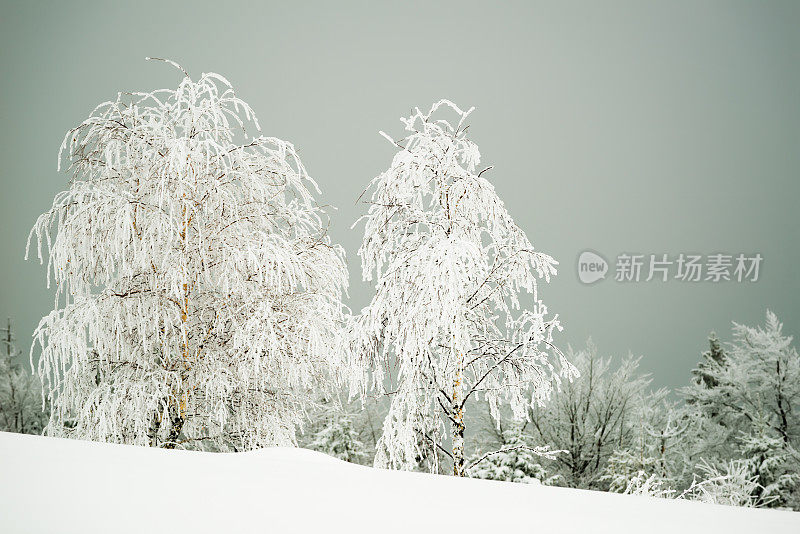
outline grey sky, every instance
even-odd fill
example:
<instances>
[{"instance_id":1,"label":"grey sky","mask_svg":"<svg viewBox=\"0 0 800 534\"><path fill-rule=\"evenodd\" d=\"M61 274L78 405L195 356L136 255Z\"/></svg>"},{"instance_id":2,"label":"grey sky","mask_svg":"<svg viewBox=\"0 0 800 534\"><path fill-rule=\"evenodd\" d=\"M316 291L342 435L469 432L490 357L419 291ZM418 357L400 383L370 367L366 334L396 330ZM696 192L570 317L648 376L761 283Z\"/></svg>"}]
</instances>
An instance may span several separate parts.
<instances>
[{"instance_id":1,"label":"grey sky","mask_svg":"<svg viewBox=\"0 0 800 534\"><path fill-rule=\"evenodd\" d=\"M48 208L68 177L55 173L56 154L64 132L85 118L94 106L122 91L175 87L179 75L164 64L143 61L147 54L175 59L196 76L207 70L224 74L257 113L266 134L293 141L323 191L322 201L340 208L333 214L331 233L347 249L352 285L350 305L356 310L368 302L368 288L360 282L357 249L361 234L348 228L364 208L354 201L368 181L389 165L393 149L376 132L400 133L399 117L445 96L463 107L476 106L469 127L501 197L536 246L562 262L558 278L542 290L543 300L563 318L562 344L581 344L590 334L603 354L642 353L644 370L653 373L656 385L683 385L711 329L729 338L730 322L760 323L768 306L776 312L792 335L798 331L799 239L796 212L800 158L800 2L692 2L472 3L269 3L191 2L183 5L155 2L105 6L83 3L3 2L0 23L0 155L3 193L0 199L0 314L14 317L24 349L39 318L53 306L42 266L22 260L26 236L37 215ZM663 253L761 253L764 258L761 280L754 284L655 282L624 285L609 279L587 287L577 282L576 255L588 247L612 259L620 252Z\"/></svg>"}]
</instances>

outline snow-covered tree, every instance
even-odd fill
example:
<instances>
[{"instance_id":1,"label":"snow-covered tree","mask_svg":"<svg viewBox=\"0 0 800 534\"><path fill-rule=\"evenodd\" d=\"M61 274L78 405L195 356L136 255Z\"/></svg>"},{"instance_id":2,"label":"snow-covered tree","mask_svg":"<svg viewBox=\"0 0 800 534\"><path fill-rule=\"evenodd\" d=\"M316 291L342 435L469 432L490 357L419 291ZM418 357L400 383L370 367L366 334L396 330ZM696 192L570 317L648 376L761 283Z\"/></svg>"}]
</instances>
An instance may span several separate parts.
<instances>
[{"instance_id":1,"label":"snow-covered tree","mask_svg":"<svg viewBox=\"0 0 800 534\"><path fill-rule=\"evenodd\" d=\"M298 436L298 445L303 448L315 450L355 463L366 465L372 465L380 433L381 424L386 413L387 404L385 397L348 397L349 383L340 383L344 388L329 390L319 397L307 411L307 420Z\"/></svg>"},{"instance_id":2,"label":"snow-covered tree","mask_svg":"<svg viewBox=\"0 0 800 534\"><path fill-rule=\"evenodd\" d=\"M546 485L554 485L558 480L558 475L549 476L546 469L542 464L542 456L536 452L529 439L523 432L523 425L513 424L509 428L502 432L502 445L499 450L480 455L476 455L469 470L469 475L474 478L524 483L542 483Z\"/></svg>"},{"instance_id":3,"label":"snow-covered tree","mask_svg":"<svg viewBox=\"0 0 800 534\"><path fill-rule=\"evenodd\" d=\"M701 354L702 358L697 367L691 371L692 375L692 385L697 388L709 389L719 385L717 377L721 369L725 367L727 358L721 342L714 331L709 334L709 350ZM692 394L693 390L687 390L687 401L690 403L695 403L698 397Z\"/></svg>"},{"instance_id":4,"label":"snow-covered tree","mask_svg":"<svg viewBox=\"0 0 800 534\"><path fill-rule=\"evenodd\" d=\"M718 401L731 419L741 419L751 424L762 418L765 424L781 438L785 444L796 442L800 436L800 356L792 344L792 336L783 336L782 325L775 314L767 310L765 326L753 327L734 323L731 363L719 379L722 387Z\"/></svg>"},{"instance_id":5,"label":"snow-covered tree","mask_svg":"<svg viewBox=\"0 0 800 534\"><path fill-rule=\"evenodd\" d=\"M689 428L688 423L681 412L667 400L668 391L661 389L654 392L645 393L635 404L633 416L626 422L631 428L631 440L620 442L617 449L609 456L600 480L607 482L609 491L623 493L640 493L655 496L669 496L673 488L678 487L690 470L687 465L687 454L682 442Z\"/></svg>"},{"instance_id":6,"label":"snow-covered tree","mask_svg":"<svg viewBox=\"0 0 800 534\"><path fill-rule=\"evenodd\" d=\"M708 337L709 349L701 354L701 359L696 368L691 371L690 385L679 390L686 403L684 408L685 418L690 427L685 444L692 459L688 459L688 463L693 471L695 463L703 459L722 458L733 458L735 449L733 436L737 434L737 428L729 428L721 418L725 412L722 408L720 401L721 397L720 380L727 371L728 365L728 357L721 341L713 331Z\"/></svg>"},{"instance_id":7,"label":"snow-covered tree","mask_svg":"<svg viewBox=\"0 0 800 534\"><path fill-rule=\"evenodd\" d=\"M483 170L479 170L480 155L477 145L467 138L465 121L472 110L464 111L450 101L440 100L426 113L418 109L402 121L408 135L396 141L383 134L398 149L389 168L373 180L360 253L364 280L375 281L375 296L355 322L357 360L351 363L354 369L369 369L373 386L386 387L392 397L375 464L408 470L416 466L421 454L420 441L429 443L437 455L430 468L437 470L439 453L452 458L456 476L465 476L464 410L472 396L486 397L495 416L501 403L510 406L516 419L525 419L530 404L544 401L560 378L573 376L575 370L552 344L552 331L561 329L557 316L550 316L537 291L539 279L549 280L556 271L554 258L534 250L524 231L515 224ZM453 112L454 124L444 118L445 111ZM521 295L527 295L530 305L520 302Z\"/></svg>"},{"instance_id":8,"label":"snow-covered tree","mask_svg":"<svg viewBox=\"0 0 800 534\"><path fill-rule=\"evenodd\" d=\"M741 471L745 479L754 481L755 485L746 484L752 491L749 506L797 506L795 499L800 472L797 449L800 438L800 359L790 337L782 334L782 325L774 313L767 311L765 325L754 328L734 323L732 342L724 352L712 338L711 349L699 367L702 371L688 388L682 390L687 400L687 416L694 428L688 437L693 449L692 460L696 465L707 464L718 470Z\"/></svg>"},{"instance_id":9,"label":"snow-covered tree","mask_svg":"<svg viewBox=\"0 0 800 534\"><path fill-rule=\"evenodd\" d=\"M301 422L306 393L323 376L332 358L340 353L336 346L343 320L341 298L347 279L342 250L327 238L323 212L311 195L315 188L292 143L247 132L261 129L252 111L222 76L208 72L195 80L185 74L178 87L146 93L122 93L97 107L86 120L66 134L58 159L65 158L72 173L69 189L57 195L51 209L39 217L30 235L37 235L39 260L46 244L48 273L56 282L56 306L34 332L41 351L39 366L53 408L48 433L88 439L156 446L237 450L295 442L295 429Z\"/></svg>"},{"instance_id":10,"label":"snow-covered tree","mask_svg":"<svg viewBox=\"0 0 800 534\"><path fill-rule=\"evenodd\" d=\"M6 328L0 330L2 337L2 351L0 355L0 431L33 434L40 434L45 426L48 416L48 410L47 405L42 403L42 389L41 384L37 377L29 372L23 364L19 361L21 353L16 346L16 339L13 332L11 320L8 319Z\"/></svg>"},{"instance_id":11,"label":"snow-covered tree","mask_svg":"<svg viewBox=\"0 0 800 534\"><path fill-rule=\"evenodd\" d=\"M800 482L800 456L794 449L787 447L781 438L777 436L762 421L757 421L753 432L742 439L743 443L741 449L744 464L749 474L758 483L752 492L757 506L773 506L782 507L793 504L791 501L793 493L797 490Z\"/></svg>"},{"instance_id":12,"label":"snow-covered tree","mask_svg":"<svg viewBox=\"0 0 800 534\"><path fill-rule=\"evenodd\" d=\"M566 451L555 458L556 473L561 474L563 483L571 487L592 488L606 487L601 481L606 463L615 450L635 448L634 439L638 431L640 409L639 405L650 380L638 371L638 359L628 355L616 367L612 367L612 359L599 357L595 346L590 339L585 349L576 351L570 347L567 352L567 359L574 363L580 373L580 378L562 385L545 407L534 405L531 409L530 432L536 442Z\"/></svg>"},{"instance_id":13,"label":"snow-covered tree","mask_svg":"<svg viewBox=\"0 0 800 534\"><path fill-rule=\"evenodd\" d=\"M748 434L755 421L762 420L787 444L800 438L800 358L792 343L792 337L782 335L782 325L774 313L767 311L765 326L756 328L734 323L733 339L723 364L708 365L703 373L714 387L700 386L690 387L683 390L690 404L697 407L701 414L712 418L731 432L738 431Z\"/></svg>"},{"instance_id":14,"label":"snow-covered tree","mask_svg":"<svg viewBox=\"0 0 800 534\"><path fill-rule=\"evenodd\" d=\"M354 424L353 415L340 410L327 409L324 418L309 444L309 448L352 463L363 463L368 456L364 443L360 440Z\"/></svg>"}]
</instances>

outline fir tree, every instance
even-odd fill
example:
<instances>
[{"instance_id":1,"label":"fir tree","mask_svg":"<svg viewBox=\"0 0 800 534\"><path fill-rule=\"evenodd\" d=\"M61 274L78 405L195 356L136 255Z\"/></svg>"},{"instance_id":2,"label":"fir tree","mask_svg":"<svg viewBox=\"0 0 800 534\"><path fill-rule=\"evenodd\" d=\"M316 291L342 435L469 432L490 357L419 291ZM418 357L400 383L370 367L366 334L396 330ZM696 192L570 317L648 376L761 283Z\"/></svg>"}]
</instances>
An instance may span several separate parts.
<instances>
[{"instance_id":1,"label":"fir tree","mask_svg":"<svg viewBox=\"0 0 800 534\"><path fill-rule=\"evenodd\" d=\"M715 387L719 385L718 376L719 370L725 366L727 358L721 344L715 332L711 332L708 339L709 343L709 350L701 354L701 360L696 368L690 372L693 376L692 381L694 385L708 389ZM690 397L688 402L693 403L694 399Z\"/></svg>"},{"instance_id":2,"label":"fir tree","mask_svg":"<svg viewBox=\"0 0 800 534\"><path fill-rule=\"evenodd\" d=\"M752 490L757 506L770 506L783 507L791 504L792 494L796 491L800 478L800 458L795 450L788 449L780 437L773 435L767 425L762 422L758 421L753 432L744 437L741 449L745 464L751 477L757 482L757 486Z\"/></svg>"}]
</instances>

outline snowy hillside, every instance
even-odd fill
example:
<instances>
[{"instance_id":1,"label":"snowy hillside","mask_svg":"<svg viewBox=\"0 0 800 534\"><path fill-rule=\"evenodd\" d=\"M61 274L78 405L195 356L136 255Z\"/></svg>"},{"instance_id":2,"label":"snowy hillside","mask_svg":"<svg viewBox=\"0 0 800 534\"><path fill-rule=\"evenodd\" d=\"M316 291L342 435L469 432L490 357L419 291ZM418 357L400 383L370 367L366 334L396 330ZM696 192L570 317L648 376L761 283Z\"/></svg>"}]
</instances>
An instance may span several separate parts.
<instances>
[{"instance_id":1,"label":"snowy hillside","mask_svg":"<svg viewBox=\"0 0 800 534\"><path fill-rule=\"evenodd\" d=\"M256 532L444 532L579 532L583 533L664 532L684 534L692 532L800 533L800 513L746 509L586 491L379 470L344 463L315 452L299 449L277 448L237 454L217 454L153 449L0 433L0 531L33 533Z\"/></svg>"}]
</instances>

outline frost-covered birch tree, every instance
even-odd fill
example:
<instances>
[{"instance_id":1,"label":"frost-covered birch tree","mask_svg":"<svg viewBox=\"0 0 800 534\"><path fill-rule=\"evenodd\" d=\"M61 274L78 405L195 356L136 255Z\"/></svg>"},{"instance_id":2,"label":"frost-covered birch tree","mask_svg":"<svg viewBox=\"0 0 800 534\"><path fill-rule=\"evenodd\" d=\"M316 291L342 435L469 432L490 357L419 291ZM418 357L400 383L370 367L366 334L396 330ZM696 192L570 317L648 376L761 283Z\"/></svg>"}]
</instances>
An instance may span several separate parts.
<instances>
[{"instance_id":1,"label":"frost-covered birch tree","mask_svg":"<svg viewBox=\"0 0 800 534\"><path fill-rule=\"evenodd\" d=\"M360 254L364 279L375 282L375 295L356 321L356 368L369 369L372 386L387 388L391 401L376 455L376 465L411 470L426 457L430 469L437 470L439 453L452 458L455 476L466 476L464 445L465 424L464 411L470 398L484 396L496 417L500 404L508 404L517 418L525 418L530 404L545 401L555 382L573 375L574 369L553 346L552 331L561 329L557 316L550 316L537 291L539 279L547 281L556 273L556 260L535 250L524 231L515 224L485 174L488 169L478 170L480 155L477 145L467 138L465 121L472 110L464 111L450 101L441 100L426 113L416 109L411 116L402 120L408 135L396 141L381 133L398 149L389 168L370 183L371 195ZM528 295L530 306L521 311L520 295ZM456 120L448 123L443 114L450 111ZM431 463L428 451L434 448L437 459Z\"/></svg>"},{"instance_id":2,"label":"frost-covered birch tree","mask_svg":"<svg viewBox=\"0 0 800 534\"><path fill-rule=\"evenodd\" d=\"M222 76L208 72L196 80L185 74L177 88L144 93L120 93L116 99L99 105L85 121L67 133L58 156L67 162L72 175L68 189L56 196L51 209L39 217L30 235L37 237L39 261L47 253L48 281L55 280L55 310L43 318L34 335L41 350L38 370L46 383L53 413L46 431L53 435L153 446L237 450L295 442L295 428L300 424L307 390L325 373L344 321L341 297L347 281L342 250L327 238L323 212L311 193L317 189L291 143L262 135L254 113Z\"/></svg>"}]
</instances>

